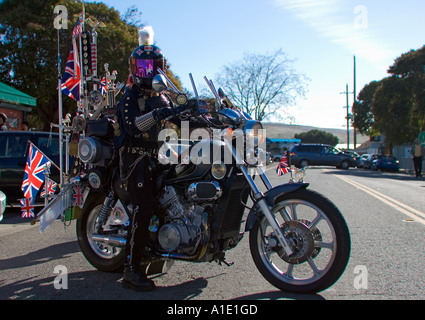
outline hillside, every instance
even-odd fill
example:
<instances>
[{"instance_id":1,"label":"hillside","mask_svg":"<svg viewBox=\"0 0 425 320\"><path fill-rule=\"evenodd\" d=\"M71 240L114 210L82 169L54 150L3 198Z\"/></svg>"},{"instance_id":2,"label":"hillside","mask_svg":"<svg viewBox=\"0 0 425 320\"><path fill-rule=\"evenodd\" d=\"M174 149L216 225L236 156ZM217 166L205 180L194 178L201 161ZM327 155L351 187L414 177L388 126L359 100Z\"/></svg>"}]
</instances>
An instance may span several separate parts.
<instances>
[{"instance_id":1,"label":"hillside","mask_svg":"<svg viewBox=\"0 0 425 320\"><path fill-rule=\"evenodd\" d=\"M347 142L347 130L343 129L325 128L321 128L310 126L292 125L276 123L263 123L264 128L267 130L266 133L268 138L290 139L294 138L294 135L299 133L306 132L310 131L315 129L323 131L328 132L336 136L339 140L339 144L343 144ZM361 144L364 142L369 140L369 137L357 133L357 144ZM350 130L350 143L353 144L353 130Z\"/></svg>"}]
</instances>

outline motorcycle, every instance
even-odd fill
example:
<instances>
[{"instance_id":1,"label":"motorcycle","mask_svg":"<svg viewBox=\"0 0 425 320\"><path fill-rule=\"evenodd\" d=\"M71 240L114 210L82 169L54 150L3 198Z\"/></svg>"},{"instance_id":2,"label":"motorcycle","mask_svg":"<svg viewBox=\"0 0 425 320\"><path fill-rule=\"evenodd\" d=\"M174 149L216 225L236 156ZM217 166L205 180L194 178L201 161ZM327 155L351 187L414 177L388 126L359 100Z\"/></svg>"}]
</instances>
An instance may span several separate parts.
<instances>
[{"instance_id":1,"label":"motorcycle","mask_svg":"<svg viewBox=\"0 0 425 320\"><path fill-rule=\"evenodd\" d=\"M147 248L149 255L143 263L149 275L162 272L177 260L192 262L215 262L232 265L225 260L225 252L234 248L240 243L245 234L249 233L249 247L256 266L265 279L280 290L298 293L315 293L326 289L335 283L343 273L348 262L350 253L350 239L348 227L341 213L331 201L318 193L308 189L309 184L302 181L293 181L273 187L263 169L261 155L265 154L260 147L264 140L261 122L250 119L248 115L234 107L221 89L216 91L213 83L205 78L217 103L210 109L206 102L198 97L196 89L191 78L196 97L191 99L176 89L163 73L154 77L153 86L157 92L175 92L177 105L175 109L181 120L197 124L197 128L209 130L210 135L189 143L183 153L179 143L177 152L169 141L164 141L162 158L177 160L161 163L156 183L155 211L150 220ZM79 245L86 259L98 270L109 272L122 271L125 259L126 235L132 213L131 200L119 173L118 151L114 150L111 132L113 123L106 115L100 115L98 119L87 122L86 135L79 142L78 150L80 162L77 170L80 184L88 187L89 191L76 226Z\"/></svg>"}]
</instances>

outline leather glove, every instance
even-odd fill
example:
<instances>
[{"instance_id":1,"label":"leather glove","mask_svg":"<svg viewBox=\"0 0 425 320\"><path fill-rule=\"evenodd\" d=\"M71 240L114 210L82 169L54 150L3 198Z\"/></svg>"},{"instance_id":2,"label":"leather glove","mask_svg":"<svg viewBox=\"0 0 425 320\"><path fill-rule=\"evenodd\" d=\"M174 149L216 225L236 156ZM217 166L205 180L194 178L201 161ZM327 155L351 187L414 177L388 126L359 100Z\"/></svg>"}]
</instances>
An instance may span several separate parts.
<instances>
[{"instance_id":1,"label":"leather glove","mask_svg":"<svg viewBox=\"0 0 425 320\"><path fill-rule=\"evenodd\" d=\"M171 116L175 116L176 114L174 110L173 109L169 107L164 107L166 108L159 108L155 110L154 111L154 117L156 121L160 121L167 118Z\"/></svg>"}]
</instances>

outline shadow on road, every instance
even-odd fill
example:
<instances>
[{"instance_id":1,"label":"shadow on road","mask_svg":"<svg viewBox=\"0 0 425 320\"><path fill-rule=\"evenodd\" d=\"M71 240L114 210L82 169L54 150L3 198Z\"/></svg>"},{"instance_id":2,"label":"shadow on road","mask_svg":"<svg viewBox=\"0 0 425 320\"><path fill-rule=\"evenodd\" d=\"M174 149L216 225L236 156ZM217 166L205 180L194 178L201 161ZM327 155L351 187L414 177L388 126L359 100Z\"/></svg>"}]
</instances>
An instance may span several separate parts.
<instances>
[{"instance_id":1,"label":"shadow on road","mask_svg":"<svg viewBox=\"0 0 425 320\"><path fill-rule=\"evenodd\" d=\"M5 300L188 300L196 298L208 284L207 280L203 278L194 279L177 285L164 287L158 286L153 292L136 292L132 290L123 288L121 284L122 274L116 273L105 273L94 270L71 273L68 276L66 287L64 282L58 282L62 289L56 289L54 283L56 275L41 279L32 277L5 285L0 283L1 288L0 299Z\"/></svg>"},{"instance_id":2,"label":"shadow on road","mask_svg":"<svg viewBox=\"0 0 425 320\"><path fill-rule=\"evenodd\" d=\"M95 270L90 270L78 272L69 272L64 283L62 273L52 274L52 266L57 260L60 265L60 261L80 251L77 241L73 241L53 245L21 256L0 260L0 271L14 269L16 273L16 280L10 279L0 280L0 300L174 300L178 301L185 300L196 300L208 285L209 278L200 277L174 285L165 285L161 279L165 274L155 276L157 287L153 292L136 292L132 290L123 288L121 284L122 273L106 273ZM252 294L235 298L234 300L279 300L283 299L296 300L324 300L320 295L310 295L292 294L279 291L271 291ZM62 288L55 288L55 278L58 283Z\"/></svg>"},{"instance_id":3,"label":"shadow on road","mask_svg":"<svg viewBox=\"0 0 425 320\"><path fill-rule=\"evenodd\" d=\"M17 281L7 285L0 284L2 288L0 295L0 299L5 300L173 300L177 301L182 300L192 300L201 294L208 284L208 280L202 277L171 286L157 286L156 290L149 292L136 292L132 290L122 288L121 283L122 274L106 273L93 270L81 272L73 273L68 275L67 289L55 289L54 283L56 276L53 276L42 279L28 278L24 280ZM273 291L269 292L264 292L238 297L232 300L325 300L322 296L313 294L309 295L287 293L279 291Z\"/></svg>"},{"instance_id":4,"label":"shadow on road","mask_svg":"<svg viewBox=\"0 0 425 320\"><path fill-rule=\"evenodd\" d=\"M36 251L30 252L24 255L19 256L7 259L0 260L0 270L21 268L34 266L48 262L63 259L70 254L75 253L80 251L80 249L77 242L67 242L53 245Z\"/></svg>"}]
</instances>

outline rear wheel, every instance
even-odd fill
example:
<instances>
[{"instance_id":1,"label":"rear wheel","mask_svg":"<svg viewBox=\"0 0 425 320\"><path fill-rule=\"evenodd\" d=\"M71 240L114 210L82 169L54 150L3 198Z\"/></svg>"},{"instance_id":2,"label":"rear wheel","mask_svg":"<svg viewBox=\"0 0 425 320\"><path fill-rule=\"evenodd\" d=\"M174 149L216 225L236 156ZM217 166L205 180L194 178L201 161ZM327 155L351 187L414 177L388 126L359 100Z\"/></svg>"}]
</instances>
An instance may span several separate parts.
<instances>
[{"instance_id":1,"label":"rear wheel","mask_svg":"<svg viewBox=\"0 0 425 320\"><path fill-rule=\"evenodd\" d=\"M308 190L300 190L281 196L276 202L272 210L281 227L281 229L294 254L288 257L280 245L274 232L265 217L258 218L250 234L250 248L253 259L260 273L274 286L284 291L299 293L315 293L326 289L336 282L342 274L349 260L350 248L349 230L343 217L337 208L327 199L318 193Z\"/></svg>"},{"instance_id":2,"label":"rear wheel","mask_svg":"<svg viewBox=\"0 0 425 320\"><path fill-rule=\"evenodd\" d=\"M92 239L92 235L96 233L96 224L101 209L106 196L100 193L96 193L89 196L82 210L82 216L78 219L76 229L77 227L77 236L80 247L86 259L98 270L108 272L120 272L123 268L125 260L125 249L108 245L102 242L97 242Z\"/></svg>"},{"instance_id":3,"label":"rear wheel","mask_svg":"<svg viewBox=\"0 0 425 320\"><path fill-rule=\"evenodd\" d=\"M347 161L343 161L340 166L341 169L345 170L349 169L350 165L351 164Z\"/></svg>"}]
</instances>

